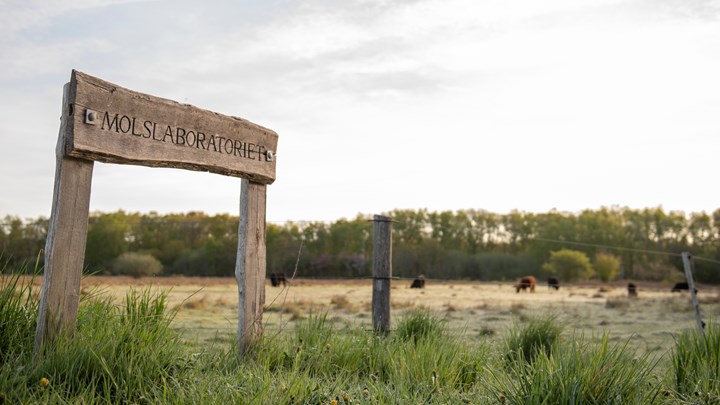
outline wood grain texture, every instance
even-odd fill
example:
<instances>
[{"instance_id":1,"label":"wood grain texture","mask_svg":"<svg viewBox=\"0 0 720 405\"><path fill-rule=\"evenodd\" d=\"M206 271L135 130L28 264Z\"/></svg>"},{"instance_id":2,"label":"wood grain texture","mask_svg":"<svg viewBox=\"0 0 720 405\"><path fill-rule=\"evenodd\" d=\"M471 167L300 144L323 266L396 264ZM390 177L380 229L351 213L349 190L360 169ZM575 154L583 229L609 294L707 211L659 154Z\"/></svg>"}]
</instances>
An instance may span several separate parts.
<instances>
[{"instance_id":1,"label":"wood grain texture","mask_svg":"<svg viewBox=\"0 0 720 405\"><path fill-rule=\"evenodd\" d=\"M240 216L238 235L238 246L235 275L238 286L239 305L238 314L238 347L241 354L262 336L262 316L265 299L266 245L266 185L256 183L243 179L241 183Z\"/></svg>"},{"instance_id":2,"label":"wood grain texture","mask_svg":"<svg viewBox=\"0 0 720 405\"><path fill-rule=\"evenodd\" d=\"M69 102L73 118L65 128L67 137L66 152L68 156L110 163L131 164L158 167L168 167L211 172L249 179L256 183L271 184L275 179L275 155L278 137L275 132L238 117L228 116L169 100L129 90L116 85L77 71L73 71L70 84L72 90ZM85 114L89 111L95 113L94 120L88 120Z\"/></svg>"},{"instance_id":3,"label":"wood grain texture","mask_svg":"<svg viewBox=\"0 0 720 405\"><path fill-rule=\"evenodd\" d=\"M73 333L75 326L79 302L81 277L83 265L88 224L88 216L93 167L93 162L67 157L63 154L64 134L68 123L72 117L67 100L72 95L70 86L66 85L64 93L63 111L59 136L56 151L57 157L52 209L46 243L43 285L36 332L35 347L38 351L43 343L54 338L61 332Z\"/></svg>"},{"instance_id":4,"label":"wood grain texture","mask_svg":"<svg viewBox=\"0 0 720 405\"><path fill-rule=\"evenodd\" d=\"M704 328L705 324L702 319L699 307L699 303L696 292L693 273L692 268L692 263L691 254L688 252L682 252L681 256L683 261L685 275L691 297L691 301L694 309L696 322L700 336L704 336Z\"/></svg>"},{"instance_id":5,"label":"wood grain texture","mask_svg":"<svg viewBox=\"0 0 720 405\"><path fill-rule=\"evenodd\" d=\"M392 271L392 219L385 216L375 215L373 220L374 224L373 228L373 280L372 311L373 327L376 332L383 333L387 333L390 329L390 315L391 299L390 295Z\"/></svg>"}]
</instances>

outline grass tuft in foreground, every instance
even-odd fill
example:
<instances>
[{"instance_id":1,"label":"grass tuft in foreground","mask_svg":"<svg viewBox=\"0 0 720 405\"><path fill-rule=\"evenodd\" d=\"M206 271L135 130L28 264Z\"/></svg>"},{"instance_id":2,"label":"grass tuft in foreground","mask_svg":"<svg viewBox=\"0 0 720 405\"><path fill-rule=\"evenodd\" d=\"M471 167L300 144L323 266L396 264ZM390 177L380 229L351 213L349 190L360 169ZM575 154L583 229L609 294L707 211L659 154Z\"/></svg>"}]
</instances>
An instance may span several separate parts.
<instances>
[{"instance_id":1,"label":"grass tuft in foreground","mask_svg":"<svg viewBox=\"0 0 720 405\"><path fill-rule=\"evenodd\" d=\"M77 329L73 336L60 336L57 340L46 345L40 353L34 354L31 340L25 339L22 349L11 353L5 361L0 378L0 388L11 402L26 402L30 399L54 402L58 401L91 399L109 403L138 402L149 395L153 396L158 387L183 389L177 385L176 376L189 366L178 335L169 326L170 318L164 314L166 302L164 294L153 295L146 291L140 293L133 291L127 295L124 307L113 306L108 299L92 299L82 303L78 316ZM28 323L20 335L34 335L35 325Z\"/></svg>"},{"instance_id":2,"label":"grass tuft in foreground","mask_svg":"<svg viewBox=\"0 0 720 405\"><path fill-rule=\"evenodd\" d=\"M406 312L405 314L396 325L394 335L402 341L412 341L416 343L420 340L429 339L438 339L446 333L445 323L442 319L435 315L431 311L424 309L416 309Z\"/></svg>"},{"instance_id":3,"label":"grass tuft in foreground","mask_svg":"<svg viewBox=\"0 0 720 405\"><path fill-rule=\"evenodd\" d=\"M590 344L581 339L573 339L568 343L555 345L551 352L536 350L532 363L516 357L506 373L489 372L492 391L496 400L510 404L560 403L564 404L625 403L641 404L646 403L658 403L661 384L652 374L655 364L646 357L637 358L622 345L609 345L605 334L599 344Z\"/></svg>"},{"instance_id":4,"label":"grass tuft in foreground","mask_svg":"<svg viewBox=\"0 0 720 405\"><path fill-rule=\"evenodd\" d=\"M0 362L4 362L14 355L22 352L33 345L38 312L38 301L34 295L35 291L32 278L25 278L21 275L26 274L27 264L14 271L9 271L6 260L0 264L0 314ZM38 274L37 265L33 274ZM0 261L4 260L0 256Z\"/></svg>"},{"instance_id":5,"label":"grass tuft in foreground","mask_svg":"<svg viewBox=\"0 0 720 405\"><path fill-rule=\"evenodd\" d=\"M704 403L720 403L720 327L717 323L711 322L706 325L703 335L696 329L689 330L678 336L671 356L672 366L671 374L677 396L685 401Z\"/></svg>"},{"instance_id":6,"label":"grass tuft in foreground","mask_svg":"<svg viewBox=\"0 0 720 405\"><path fill-rule=\"evenodd\" d=\"M559 342L562 331L562 327L552 315L544 318L529 318L522 326L517 326L511 330L505 341L505 360L509 366L522 361L532 363L539 354L550 355Z\"/></svg>"}]
</instances>

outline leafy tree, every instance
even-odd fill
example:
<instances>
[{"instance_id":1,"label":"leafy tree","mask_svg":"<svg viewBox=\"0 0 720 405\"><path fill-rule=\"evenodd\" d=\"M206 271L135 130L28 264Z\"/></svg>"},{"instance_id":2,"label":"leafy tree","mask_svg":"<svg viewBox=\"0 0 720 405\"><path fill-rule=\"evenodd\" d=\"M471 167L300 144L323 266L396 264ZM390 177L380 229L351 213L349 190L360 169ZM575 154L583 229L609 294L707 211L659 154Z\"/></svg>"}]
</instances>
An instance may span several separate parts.
<instances>
[{"instance_id":1,"label":"leafy tree","mask_svg":"<svg viewBox=\"0 0 720 405\"><path fill-rule=\"evenodd\" d=\"M44 246L48 227L48 219L41 217L35 220L25 221L15 216L5 216L0 222L0 254L5 262L12 267L18 268L23 262L34 263L39 258L42 263L43 256L38 254L42 251Z\"/></svg>"},{"instance_id":2,"label":"leafy tree","mask_svg":"<svg viewBox=\"0 0 720 405\"><path fill-rule=\"evenodd\" d=\"M132 239L131 234L131 228L126 214L122 210L115 213L103 214L95 214L90 217L86 244L85 261L85 265L93 270L111 265L113 260L128 250L129 243Z\"/></svg>"},{"instance_id":3,"label":"leafy tree","mask_svg":"<svg viewBox=\"0 0 720 405\"><path fill-rule=\"evenodd\" d=\"M690 252L696 257L695 265L698 282L720 283L720 269L715 261L720 261L720 209L710 213L665 212L662 208L631 209L624 206L577 212L528 213L520 211L498 214L473 209L453 211L395 210L385 214L393 219L393 274L410 277L422 274L434 278L456 278L494 280L510 279L526 274L556 273L550 264L538 273L536 263L550 263L551 252L564 247L564 242L582 242L569 246L593 259L605 249L597 245L623 248L621 253L614 253L621 262L623 277L641 280L670 280L681 274L682 263L678 255L659 256L641 251ZM110 267L118 256L125 252L142 252L154 256L163 264L165 273L208 276L232 274L236 254L238 217L225 214L212 216L199 212L160 215L155 212L144 214L119 211L114 213L94 213L90 216L85 265L92 270ZM298 276L355 277L369 274L372 255L372 224L367 216L359 215L354 219L331 222L289 222L281 225L267 224L267 272L291 272L298 261ZM45 245L48 219L27 220L6 216L0 219L0 254L11 265L35 261ZM601 278L614 278L605 273L601 258L595 265ZM583 270L577 277L587 277Z\"/></svg>"},{"instance_id":4,"label":"leafy tree","mask_svg":"<svg viewBox=\"0 0 720 405\"><path fill-rule=\"evenodd\" d=\"M620 265L620 259L613 255L608 253L598 253L595 257L594 268L595 272L602 281L608 281L616 279L619 273Z\"/></svg>"},{"instance_id":5,"label":"leafy tree","mask_svg":"<svg viewBox=\"0 0 720 405\"><path fill-rule=\"evenodd\" d=\"M593 269L589 259L585 253L568 249L562 249L551 253L549 261L545 263L542 267L547 272L558 276L561 280L570 282L582 279L587 279L593 275Z\"/></svg>"},{"instance_id":6,"label":"leafy tree","mask_svg":"<svg viewBox=\"0 0 720 405\"><path fill-rule=\"evenodd\" d=\"M405 210L394 210L387 214L396 221L393 225L393 240L394 244L404 243L413 244L417 244L421 241L426 238L429 227L428 216L427 210L417 210L419 211Z\"/></svg>"}]
</instances>

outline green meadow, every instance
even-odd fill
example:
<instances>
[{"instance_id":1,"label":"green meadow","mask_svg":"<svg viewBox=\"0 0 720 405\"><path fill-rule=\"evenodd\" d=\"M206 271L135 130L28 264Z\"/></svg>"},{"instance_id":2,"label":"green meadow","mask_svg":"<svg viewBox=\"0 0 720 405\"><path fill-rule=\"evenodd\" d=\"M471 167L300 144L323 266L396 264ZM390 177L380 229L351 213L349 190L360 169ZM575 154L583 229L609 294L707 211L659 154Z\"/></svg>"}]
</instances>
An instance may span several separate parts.
<instances>
[{"instance_id":1,"label":"green meadow","mask_svg":"<svg viewBox=\"0 0 720 405\"><path fill-rule=\"evenodd\" d=\"M36 354L33 349L39 282L5 267L0 294L0 403L267 403L292 404L449 403L505 404L576 403L717 403L720 399L720 330L711 317L718 309L717 293L708 288L701 290L701 308L708 322L704 335L696 333L688 295L672 294L661 286L642 285L638 299L628 298L621 285L564 285L558 292L539 287L535 293L516 293L510 284L458 282L429 283L425 290L412 290L402 281L393 284L393 329L386 335L373 334L369 304L372 289L366 281L294 281L287 288L267 288L263 338L241 355L235 350L237 290L231 279L159 279L85 278L77 328L73 336L63 336Z\"/></svg>"}]
</instances>

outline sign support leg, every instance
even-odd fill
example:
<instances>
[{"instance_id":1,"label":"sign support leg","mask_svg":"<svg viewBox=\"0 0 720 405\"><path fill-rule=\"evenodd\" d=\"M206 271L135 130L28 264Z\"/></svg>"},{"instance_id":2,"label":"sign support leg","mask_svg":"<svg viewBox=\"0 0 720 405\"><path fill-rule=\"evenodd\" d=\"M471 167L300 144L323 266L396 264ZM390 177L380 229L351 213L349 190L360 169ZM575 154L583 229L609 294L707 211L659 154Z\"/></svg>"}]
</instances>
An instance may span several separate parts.
<instances>
[{"instance_id":1,"label":"sign support leg","mask_svg":"<svg viewBox=\"0 0 720 405\"><path fill-rule=\"evenodd\" d=\"M240 216L238 235L238 248L235 274L238 287L239 304L238 315L238 332L237 345L241 355L255 342L262 336L262 313L265 299L266 247L266 185L255 183L245 179L241 179Z\"/></svg>"},{"instance_id":2,"label":"sign support leg","mask_svg":"<svg viewBox=\"0 0 720 405\"><path fill-rule=\"evenodd\" d=\"M52 210L49 225L45 249L44 277L35 340L35 350L39 351L43 343L53 339L61 332L73 333L75 327L79 303L80 285L83 266L87 233L90 194L94 162L67 157L64 153L65 131L68 120L73 118L71 108L68 104L68 86L66 85L63 97L63 112L56 153L57 157Z\"/></svg>"}]
</instances>

